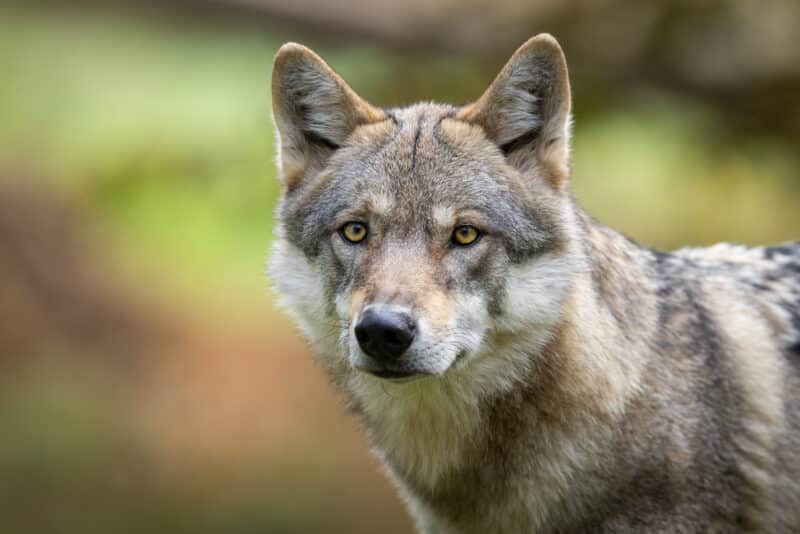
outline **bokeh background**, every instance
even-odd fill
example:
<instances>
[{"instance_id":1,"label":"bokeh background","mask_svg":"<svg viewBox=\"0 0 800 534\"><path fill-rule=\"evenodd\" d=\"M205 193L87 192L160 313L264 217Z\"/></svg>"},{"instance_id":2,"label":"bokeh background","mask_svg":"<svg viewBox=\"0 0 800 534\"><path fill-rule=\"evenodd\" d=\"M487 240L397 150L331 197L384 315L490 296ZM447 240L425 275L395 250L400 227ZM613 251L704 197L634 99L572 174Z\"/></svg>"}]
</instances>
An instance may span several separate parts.
<instances>
[{"instance_id":1,"label":"bokeh background","mask_svg":"<svg viewBox=\"0 0 800 534\"><path fill-rule=\"evenodd\" d=\"M726 240L756 244L800 238L800 4L795 0L748 1L532 0L347 0L224 0L199 2L0 2L0 531L12 533L200 533L411 532L411 524L354 420L347 415L290 322L276 307L264 269L277 193L268 86L272 56L282 41L297 40L313 46L364 96L378 105L399 105L426 98L463 104L478 96L513 50L530 35L546 30L559 37L570 61L575 107L573 190L577 198L600 219L648 245L667 248Z\"/></svg>"}]
</instances>

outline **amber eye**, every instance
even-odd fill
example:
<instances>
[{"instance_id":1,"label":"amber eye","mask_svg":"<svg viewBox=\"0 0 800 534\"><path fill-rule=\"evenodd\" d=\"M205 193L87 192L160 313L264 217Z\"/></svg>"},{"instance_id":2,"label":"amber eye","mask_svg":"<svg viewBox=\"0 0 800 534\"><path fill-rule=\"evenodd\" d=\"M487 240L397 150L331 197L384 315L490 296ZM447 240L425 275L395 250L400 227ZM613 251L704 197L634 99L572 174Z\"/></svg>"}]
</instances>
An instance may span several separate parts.
<instances>
[{"instance_id":1,"label":"amber eye","mask_svg":"<svg viewBox=\"0 0 800 534\"><path fill-rule=\"evenodd\" d=\"M343 238L352 243L358 243L364 240L367 235L367 226L363 223L354 221L352 222L347 222L341 227L340 232Z\"/></svg>"},{"instance_id":2,"label":"amber eye","mask_svg":"<svg viewBox=\"0 0 800 534\"><path fill-rule=\"evenodd\" d=\"M456 228L453 233L451 239L452 243L459 246L468 246L476 242L481 235L480 231L475 227L467 225L463 225Z\"/></svg>"}]
</instances>

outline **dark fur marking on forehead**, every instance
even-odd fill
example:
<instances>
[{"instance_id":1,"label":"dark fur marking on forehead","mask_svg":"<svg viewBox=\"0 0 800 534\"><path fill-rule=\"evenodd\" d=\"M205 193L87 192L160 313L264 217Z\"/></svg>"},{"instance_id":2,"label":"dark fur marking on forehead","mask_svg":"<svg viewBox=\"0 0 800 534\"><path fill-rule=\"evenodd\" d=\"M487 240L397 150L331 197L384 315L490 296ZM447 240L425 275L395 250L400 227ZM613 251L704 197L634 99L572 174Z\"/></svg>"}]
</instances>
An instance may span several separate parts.
<instances>
[{"instance_id":1,"label":"dark fur marking on forehead","mask_svg":"<svg viewBox=\"0 0 800 534\"><path fill-rule=\"evenodd\" d=\"M432 138L446 148L450 148L449 143L442 136L440 131L441 123L446 119L452 119L458 110L452 106L448 106L445 112L439 116L431 126L430 130ZM452 120L458 120L457 118Z\"/></svg>"},{"instance_id":2,"label":"dark fur marking on forehead","mask_svg":"<svg viewBox=\"0 0 800 534\"><path fill-rule=\"evenodd\" d=\"M422 131L422 124L425 118L425 114L421 113L419 117L417 122L416 131L413 141L412 147L411 162L411 168L412 173L416 166L417 153L420 139Z\"/></svg>"},{"instance_id":3,"label":"dark fur marking on forehead","mask_svg":"<svg viewBox=\"0 0 800 534\"><path fill-rule=\"evenodd\" d=\"M392 115L387 117L383 122L390 121L394 124L395 127L392 133L383 137L379 142L373 144L367 155L372 156L379 154L382 151L393 141L400 131L399 124L396 118Z\"/></svg>"}]
</instances>

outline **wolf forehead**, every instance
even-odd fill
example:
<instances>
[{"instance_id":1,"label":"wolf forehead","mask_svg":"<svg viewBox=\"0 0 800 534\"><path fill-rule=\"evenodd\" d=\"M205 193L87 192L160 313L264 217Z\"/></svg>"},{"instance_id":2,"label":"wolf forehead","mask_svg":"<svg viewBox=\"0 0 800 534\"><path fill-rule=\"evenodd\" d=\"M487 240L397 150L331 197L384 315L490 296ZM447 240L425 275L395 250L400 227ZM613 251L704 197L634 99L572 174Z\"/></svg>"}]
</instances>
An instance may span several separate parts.
<instances>
[{"instance_id":1,"label":"wolf forehead","mask_svg":"<svg viewBox=\"0 0 800 534\"><path fill-rule=\"evenodd\" d=\"M523 261L530 256L556 247L560 240L559 227L552 193L546 188L533 192L504 161L503 154L497 146L487 139L481 127L455 118L458 108L439 104L417 104L406 108L385 110L385 120L359 126L333 154L322 169L307 168L299 186L285 197L279 209L279 216L284 225L286 238L311 258L318 255L321 243L343 223L342 217L367 220L377 218L398 237L409 237L414 234L431 237L440 227L459 222L458 215L465 212L477 213L486 227L503 245L512 260Z\"/></svg>"}]
</instances>

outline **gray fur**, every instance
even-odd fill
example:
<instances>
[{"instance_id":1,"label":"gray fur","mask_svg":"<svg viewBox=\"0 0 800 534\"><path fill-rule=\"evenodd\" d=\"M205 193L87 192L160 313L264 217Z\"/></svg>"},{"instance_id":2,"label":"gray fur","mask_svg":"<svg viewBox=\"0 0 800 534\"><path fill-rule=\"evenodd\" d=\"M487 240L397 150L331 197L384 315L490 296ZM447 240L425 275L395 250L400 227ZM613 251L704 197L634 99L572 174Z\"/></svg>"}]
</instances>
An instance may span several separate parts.
<instances>
[{"instance_id":1,"label":"gray fur","mask_svg":"<svg viewBox=\"0 0 800 534\"><path fill-rule=\"evenodd\" d=\"M272 102L281 139L281 167L284 190L270 272L288 310L296 317L316 356L366 426L375 449L423 532L766 532L800 532L800 243L758 249L729 245L664 253L644 248L593 220L570 197L566 182L570 90L561 50L550 36L538 36L522 46L481 99L464 109L430 103L383 111L367 105L311 51L292 44L277 54ZM366 358L353 338L353 324L366 306L398 308L419 322L419 333L394 370L419 374L410 381L385 380L360 371ZM478 227L484 235L470 247L454 247L449 236L460 223ZM359 244L347 243L337 230L351 219L368 225L368 237Z\"/></svg>"}]
</instances>

